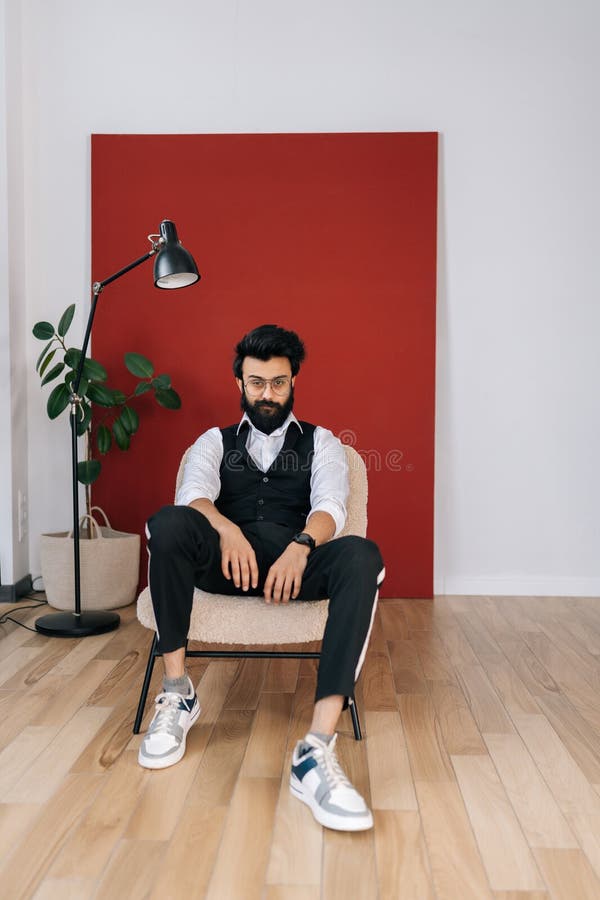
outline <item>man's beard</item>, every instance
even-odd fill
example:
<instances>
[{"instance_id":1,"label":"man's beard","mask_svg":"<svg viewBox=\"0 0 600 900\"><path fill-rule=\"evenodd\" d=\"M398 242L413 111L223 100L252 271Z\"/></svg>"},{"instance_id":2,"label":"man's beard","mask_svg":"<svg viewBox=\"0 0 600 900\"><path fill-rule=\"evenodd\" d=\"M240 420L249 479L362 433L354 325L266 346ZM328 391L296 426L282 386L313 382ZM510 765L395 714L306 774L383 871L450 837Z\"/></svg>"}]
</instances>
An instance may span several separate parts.
<instances>
[{"instance_id":1,"label":"man's beard","mask_svg":"<svg viewBox=\"0 0 600 900\"><path fill-rule=\"evenodd\" d=\"M242 391L241 398L241 405L242 409L248 416L252 424L260 431L266 434L270 434L283 424L292 410L294 401L294 392L292 386L289 395L284 403L279 403L271 401L259 400L251 405L246 395L245 391Z\"/></svg>"}]
</instances>

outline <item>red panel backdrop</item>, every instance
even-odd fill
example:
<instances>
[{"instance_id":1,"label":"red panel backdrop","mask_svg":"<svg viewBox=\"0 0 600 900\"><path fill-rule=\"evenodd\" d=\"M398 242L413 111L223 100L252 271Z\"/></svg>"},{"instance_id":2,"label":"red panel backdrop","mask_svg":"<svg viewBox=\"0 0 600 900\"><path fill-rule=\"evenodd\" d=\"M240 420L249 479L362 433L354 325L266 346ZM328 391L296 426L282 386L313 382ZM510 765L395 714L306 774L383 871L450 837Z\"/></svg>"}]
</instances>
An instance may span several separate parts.
<instances>
[{"instance_id":1,"label":"red panel backdrop","mask_svg":"<svg viewBox=\"0 0 600 900\"><path fill-rule=\"evenodd\" d=\"M115 527L142 533L146 516L172 498L174 477L182 451L208 426L229 424L239 418L239 395L231 373L232 347L246 331L267 321L297 330L307 344L307 359L296 384L297 416L327 426L364 453L369 472L369 535L380 544L387 566L384 596L431 597L433 586L433 533L437 134L358 133L350 134L142 135L93 135L92 140L92 278L103 279L146 251L145 236L164 218L174 219L183 243L193 252L203 277L197 285L176 292L154 289L151 260L108 287L100 299L93 334L93 355L107 366L113 386L132 383L121 359L131 349L151 357L158 372L169 372L184 404L178 413L158 408L147 394L138 400L142 426L127 454L114 449L103 461L103 473L93 490L94 501L106 509Z\"/></svg>"}]
</instances>

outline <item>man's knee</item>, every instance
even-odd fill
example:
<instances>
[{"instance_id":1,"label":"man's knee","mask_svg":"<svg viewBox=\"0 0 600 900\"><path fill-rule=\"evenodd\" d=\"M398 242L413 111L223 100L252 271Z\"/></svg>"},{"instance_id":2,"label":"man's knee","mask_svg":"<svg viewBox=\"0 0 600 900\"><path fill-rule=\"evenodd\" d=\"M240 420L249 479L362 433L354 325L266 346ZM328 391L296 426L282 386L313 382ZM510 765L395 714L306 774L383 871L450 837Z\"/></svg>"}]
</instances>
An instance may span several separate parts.
<instances>
[{"instance_id":1,"label":"man's knee","mask_svg":"<svg viewBox=\"0 0 600 900\"><path fill-rule=\"evenodd\" d=\"M181 546L191 535L190 524L190 513L195 513L199 517L204 518L201 514L187 506L165 505L149 518L146 527L146 533L149 540L152 552L162 551L167 552Z\"/></svg>"},{"instance_id":2,"label":"man's knee","mask_svg":"<svg viewBox=\"0 0 600 900\"><path fill-rule=\"evenodd\" d=\"M361 572L368 571L373 573L376 578L384 568L383 560L377 544L368 538L353 535L349 535L335 540L340 546L340 560L344 567L353 569Z\"/></svg>"}]
</instances>

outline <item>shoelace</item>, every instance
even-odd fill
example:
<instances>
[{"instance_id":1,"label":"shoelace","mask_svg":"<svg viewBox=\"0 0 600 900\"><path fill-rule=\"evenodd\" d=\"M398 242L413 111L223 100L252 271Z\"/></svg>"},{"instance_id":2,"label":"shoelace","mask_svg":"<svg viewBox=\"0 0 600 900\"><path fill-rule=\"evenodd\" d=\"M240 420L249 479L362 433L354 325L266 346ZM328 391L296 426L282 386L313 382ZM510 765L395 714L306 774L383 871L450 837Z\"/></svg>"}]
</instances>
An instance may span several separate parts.
<instances>
[{"instance_id":1,"label":"shoelace","mask_svg":"<svg viewBox=\"0 0 600 900\"><path fill-rule=\"evenodd\" d=\"M170 692L164 692L156 696L157 712L154 720L152 723L152 733L163 732L170 733L175 723L180 710L181 695Z\"/></svg>"},{"instance_id":2,"label":"shoelace","mask_svg":"<svg viewBox=\"0 0 600 900\"><path fill-rule=\"evenodd\" d=\"M337 758L335 751L335 746L337 739L337 732L333 737L329 744L320 743L314 750L315 757L322 763L328 785L332 789L342 786L347 787L352 787Z\"/></svg>"}]
</instances>

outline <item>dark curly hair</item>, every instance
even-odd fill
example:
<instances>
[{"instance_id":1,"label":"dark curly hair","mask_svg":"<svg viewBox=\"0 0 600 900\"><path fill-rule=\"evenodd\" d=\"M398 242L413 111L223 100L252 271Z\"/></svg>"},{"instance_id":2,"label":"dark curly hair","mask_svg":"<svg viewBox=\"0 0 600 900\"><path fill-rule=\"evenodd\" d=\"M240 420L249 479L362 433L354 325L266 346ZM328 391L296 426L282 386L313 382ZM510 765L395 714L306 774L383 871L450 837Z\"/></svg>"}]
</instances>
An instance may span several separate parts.
<instances>
[{"instance_id":1,"label":"dark curly hair","mask_svg":"<svg viewBox=\"0 0 600 900\"><path fill-rule=\"evenodd\" d=\"M235 348L235 358L233 364L233 371L236 378L242 378L242 366L244 358L248 356L264 361L268 360L274 357L286 357L290 361L292 376L297 374L305 357L305 351L304 344L296 333L285 329L273 324L265 324L254 329L244 336Z\"/></svg>"}]
</instances>

